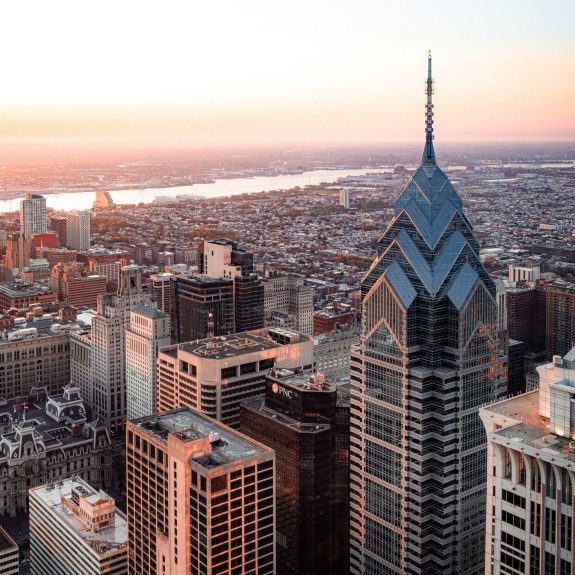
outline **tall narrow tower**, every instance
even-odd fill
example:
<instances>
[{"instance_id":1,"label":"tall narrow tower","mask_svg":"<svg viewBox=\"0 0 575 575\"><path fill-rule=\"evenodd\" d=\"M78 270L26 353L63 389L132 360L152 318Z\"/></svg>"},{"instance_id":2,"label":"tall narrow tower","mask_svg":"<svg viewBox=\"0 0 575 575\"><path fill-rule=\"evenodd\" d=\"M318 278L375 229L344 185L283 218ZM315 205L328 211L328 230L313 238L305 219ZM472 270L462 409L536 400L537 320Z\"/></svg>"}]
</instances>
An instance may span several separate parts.
<instances>
[{"instance_id":1,"label":"tall narrow tower","mask_svg":"<svg viewBox=\"0 0 575 575\"><path fill-rule=\"evenodd\" d=\"M479 260L479 247L462 207L462 201L445 174L437 165L433 145L433 120L431 55L428 62L425 144L421 165L396 198L394 218L378 242L378 255L362 282L363 315L360 348L352 360L351 433L351 572L357 574L479 574L483 573L485 494L486 440L478 414L479 406L506 394L506 362L498 352L495 286Z\"/></svg>"},{"instance_id":2,"label":"tall narrow tower","mask_svg":"<svg viewBox=\"0 0 575 575\"><path fill-rule=\"evenodd\" d=\"M40 195L27 193L24 199L20 203L20 231L27 239L33 234L44 234L48 232L48 225L46 199Z\"/></svg>"}]
</instances>

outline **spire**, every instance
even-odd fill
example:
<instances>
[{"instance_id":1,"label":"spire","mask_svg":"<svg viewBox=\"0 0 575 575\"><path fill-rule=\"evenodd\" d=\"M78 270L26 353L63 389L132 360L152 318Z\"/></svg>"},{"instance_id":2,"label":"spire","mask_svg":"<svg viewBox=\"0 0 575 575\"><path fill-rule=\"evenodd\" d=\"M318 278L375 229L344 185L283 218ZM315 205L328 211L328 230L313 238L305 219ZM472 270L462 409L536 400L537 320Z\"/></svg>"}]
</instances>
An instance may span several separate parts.
<instances>
[{"instance_id":1,"label":"spire","mask_svg":"<svg viewBox=\"0 0 575 575\"><path fill-rule=\"evenodd\" d=\"M434 82L432 78L432 63L431 50L428 57L428 75L426 83L427 104L426 105L426 125L425 129L426 139L424 151L422 159L422 163L435 165L436 163L433 145L433 112L432 95L434 91Z\"/></svg>"}]
</instances>

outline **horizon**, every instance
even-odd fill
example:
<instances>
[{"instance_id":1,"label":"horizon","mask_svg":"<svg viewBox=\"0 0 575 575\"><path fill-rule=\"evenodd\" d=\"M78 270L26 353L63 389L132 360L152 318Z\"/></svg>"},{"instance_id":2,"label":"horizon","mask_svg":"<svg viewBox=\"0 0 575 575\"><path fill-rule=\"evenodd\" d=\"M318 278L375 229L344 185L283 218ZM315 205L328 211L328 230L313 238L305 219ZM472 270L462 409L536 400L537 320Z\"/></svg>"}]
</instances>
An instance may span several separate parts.
<instances>
[{"instance_id":1,"label":"horizon","mask_svg":"<svg viewBox=\"0 0 575 575\"><path fill-rule=\"evenodd\" d=\"M296 0L287 8L277 8L262 0L248 0L240 5L229 0L195 6L170 1L159 10L128 0L120 5L103 3L98 10L66 0L55 6L32 0L35 19L29 19L30 7L15 3L6 6L6 21L14 22L0 39L4 52L15 55L3 63L3 89L0 95L0 142L7 144L56 142L170 145L340 145L421 142L424 135L424 85L429 47L433 57L435 133L440 142L575 142L575 117L571 111L575 93L575 76L570 73L575 57L575 39L570 26L575 17L575 3L559 0L550 11L534 0L501 4L487 0L479 10L467 10L454 0L439 0L430 8L427 2L389 6L369 0L352 9L342 0L334 0L327 9L316 3Z\"/></svg>"}]
</instances>

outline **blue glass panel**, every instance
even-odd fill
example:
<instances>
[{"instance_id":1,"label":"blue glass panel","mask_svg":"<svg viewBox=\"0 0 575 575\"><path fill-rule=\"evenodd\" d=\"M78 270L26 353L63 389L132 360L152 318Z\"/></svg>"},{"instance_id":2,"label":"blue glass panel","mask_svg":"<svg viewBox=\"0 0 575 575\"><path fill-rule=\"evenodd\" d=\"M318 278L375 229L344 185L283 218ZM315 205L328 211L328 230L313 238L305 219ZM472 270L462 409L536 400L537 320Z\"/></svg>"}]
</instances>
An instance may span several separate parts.
<instances>
[{"instance_id":1,"label":"blue glass panel","mask_svg":"<svg viewBox=\"0 0 575 575\"><path fill-rule=\"evenodd\" d=\"M408 308L417 296L417 292L396 260L390 266L385 273L385 277L406 309Z\"/></svg>"},{"instance_id":2,"label":"blue glass panel","mask_svg":"<svg viewBox=\"0 0 575 575\"><path fill-rule=\"evenodd\" d=\"M456 307L459 311L467 298L475 283L479 276L478 275L468 262L465 262L461 268L454 282L447 295Z\"/></svg>"}]
</instances>

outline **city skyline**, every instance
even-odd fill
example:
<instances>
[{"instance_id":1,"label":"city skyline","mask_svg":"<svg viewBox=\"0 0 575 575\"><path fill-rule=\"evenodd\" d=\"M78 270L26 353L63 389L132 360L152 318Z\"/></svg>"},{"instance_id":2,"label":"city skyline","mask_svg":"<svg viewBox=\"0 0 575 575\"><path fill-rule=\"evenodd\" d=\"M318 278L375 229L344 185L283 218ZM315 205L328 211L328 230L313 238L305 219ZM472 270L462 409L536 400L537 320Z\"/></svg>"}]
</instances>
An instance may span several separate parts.
<instances>
[{"instance_id":1,"label":"city skyline","mask_svg":"<svg viewBox=\"0 0 575 575\"><path fill-rule=\"evenodd\" d=\"M425 77L412 74L430 48L435 56L435 77L442 89L436 99L442 141L566 141L575 137L575 120L569 106L575 94L575 79L569 72L575 53L575 42L570 28L575 6L564 0L557 1L552 11L533 1L500 5L490 0L474 11L449 0L394 6L367 0L352 9L341 0L330 4L294 2L284 9L258 0L238 4L230 2L193 5L173 1L160 9L125 1L122 5L98 4L99 10L65 1L56 6L33 2L34 19L29 19L30 5L7 5L6 21L14 23L0 41L5 53L15 54L3 63L4 88L0 97L0 142L67 142L244 143L248 144L290 142L338 143L419 141L422 124L417 120Z\"/></svg>"}]
</instances>

